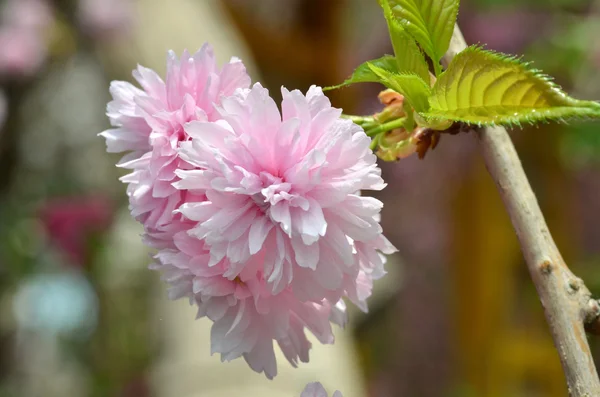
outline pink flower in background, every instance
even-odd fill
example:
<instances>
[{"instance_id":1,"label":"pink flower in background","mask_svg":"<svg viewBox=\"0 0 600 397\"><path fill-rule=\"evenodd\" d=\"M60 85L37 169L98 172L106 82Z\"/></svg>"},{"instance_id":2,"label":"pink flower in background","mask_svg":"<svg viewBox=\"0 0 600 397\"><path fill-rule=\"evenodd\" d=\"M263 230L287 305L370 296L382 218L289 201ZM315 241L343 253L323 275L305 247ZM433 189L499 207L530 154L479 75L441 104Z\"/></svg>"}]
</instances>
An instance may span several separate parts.
<instances>
[{"instance_id":1,"label":"pink flower in background","mask_svg":"<svg viewBox=\"0 0 600 397\"><path fill-rule=\"evenodd\" d=\"M238 88L249 87L250 81L244 66L239 60L233 59L219 70L211 47L205 44L194 56L185 51L180 61L172 51L168 54L167 77L165 82L152 70L140 66L132 73L143 89L138 88L127 82L113 82L111 86L113 101L108 104L107 114L114 128L100 134L105 138L108 152L129 152L119 163L120 167L131 169L132 173L121 179L127 183L131 214L144 225L149 232L164 232L172 222L173 212L186 194L174 188L171 184L178 179L174 173L175 169L189 167L179 159L177 152L180 142L189 139L182 126L192 120L214 121L218 116L213 106L224 95L230 95Z\"/></svg>"},{"instance_id":2,"label":"pink flower in background","mask_svg":"<svg viewBox=\"0 0 600 397\"><path fill-rule=\"evenodd\" d=\"M2 26L0 29L0 60L0 76L8 76L29 77L35 74L43 64L46 58L47 48L41 36L36 32L16 27L8 27Z\"/></svg>"},{"instance_id":3,"label":"pink flower in background","mask_svg":"<svg viewBox=\"0 0 600 397\"><path fill-rule=\"evenodd\" d=\"M221 353L222 360L230 360L243 356L253 369L271 378L277 374L273 342L277 342L287 359L294 365L299 361L307 361L310 344L303 334L306 327L323 343L334 343L330 322L343 326L346 322L344 296L366 311L366 300L371 293L372 281L384 275L384 253L393 253L395 249L383 236L378 222L381 202L358 194L361 189L377 190L384 187L368 138L362 129L348 120L340 119L340 110L332 108L320 88L312 87L306 96L297 91L283 90L282 115L264 87L257 84L250 90L237 90L235 95L221 100L217 121L196 121L185 125L185 132L190 139L181 143L180 154L187 168L174 171L182 179L172 184L188 194L178 211L184 217L173 224L176 231L172 244L158 253L153 268L163 271L165 280L171 284L170 298L188 297L199 306L198 317L208 317L214 322L211 334L212 353Z\"/></svg>"},{"instance_id":4,"label":"pink flower in background","mask_svg":"<svg viewBox=\"0 0 600 397\"><path fill-rule=\"evenodd\" d=\"M2 23L25 28L44 30L52 21L52 11L50 6L46 0L7 0L2 10Z\"/></svg>"},{"instance_id":5,"label":"pink flower in background","mask_svg":"<svg viewBox=\"0 0 600 397\"><path fill-rule=\"evenodd\" d=\"M328 395L322 384L318 382L310 383L306 386L300 397L328 397ZM331 397L343 397L340 391L336 391Z\"/></svg>"},{"instance_id":6,"label":"pink flower in background","mask_svg":"<svg viewBox=\"0 0 600 397\"><path fill-rule=\"evenodd\" d=\"M7 0L2 9L0 28L0 75L5 76L29 77L36 73L42 66L47 56L46 32L45 31L52 20L52 12L48 4L42 0Z\"/></svg>"},{"instance_id":7,"label":"pink flower in background","mask_svg":"<svg viewBox=\"0 0 600 397\"><path fill-rule=\"evenodd\" d=\"M64 252L72 264L81 265L86 263L89 246L89 239L92 234L106 231L111 224L113 212L110 203L102 197L76 197L55 199L45 203L40 210L39 217L46 230L49 240Z\"/></svg>"},{"instance_id":8,"label":"pink flower in background","mask_svg":"<svg viewBox=\"0 0 600 397\"><path fill-rule=\"evenodd\" d=\"M133 15L133 2L130 0L79 0L78 9L78 14L79 22L83 30L95 37L105 37L126 31L132 23Z\"/></svg>"}]
</instances>

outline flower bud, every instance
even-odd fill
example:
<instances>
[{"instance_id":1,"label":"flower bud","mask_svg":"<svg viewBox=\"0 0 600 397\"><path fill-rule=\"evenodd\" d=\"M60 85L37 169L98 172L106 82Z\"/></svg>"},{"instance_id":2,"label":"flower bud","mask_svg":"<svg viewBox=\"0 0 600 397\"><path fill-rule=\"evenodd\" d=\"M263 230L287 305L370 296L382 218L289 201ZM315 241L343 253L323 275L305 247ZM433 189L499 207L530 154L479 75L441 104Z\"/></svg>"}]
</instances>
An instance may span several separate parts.
<instances>
[{"instance_id":1,"label":"flower bud","mask_svg":"<svg viewBox=\"0 0 600 397\"><path fill-rule=\"evenodd\" d=\"M379 102L386 106L387 106L395 102L403 102L404 98L402 95L391 89L387 89L385 90L380 92L378 96Z\"/></svg>"},{"instance_id":2,"label":"flower bud","mask_svg":"<svg viewBox=\"0 0 600 397\"><path fill-rule=\"evenodd\" d=\"M402 128L398 128L388 132L380 138L379 145L376 155L381 159L385 161L395 161L407 157L416 152L417 148L416 142L412 138L410 132Z\"/></svg>"},{"instance_id":3,"label":"flower bud","mask_svg":"<svg viewBox=\"0 0 600 397\"><path fill-rule=\"evenodd\" d=\"M385 106L383 111L375 115L375 117L378 121L383 123L403 117L406 115L403 104L405 98L400 94L390 89L388 89L381 92L378 96L379 101Z\"/></svg>"}]
</instances>

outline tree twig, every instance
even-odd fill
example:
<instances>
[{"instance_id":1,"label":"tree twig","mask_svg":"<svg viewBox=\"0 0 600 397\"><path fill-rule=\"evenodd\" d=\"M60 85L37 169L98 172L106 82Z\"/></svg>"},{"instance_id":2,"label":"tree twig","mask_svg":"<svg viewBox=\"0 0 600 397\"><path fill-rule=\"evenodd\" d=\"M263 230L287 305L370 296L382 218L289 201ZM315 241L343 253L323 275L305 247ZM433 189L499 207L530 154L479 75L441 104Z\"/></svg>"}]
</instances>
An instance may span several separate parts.
<instances>
[{"instance_id":1,"label":"tree twig","mask_svg":"<svg viewBox=\"0 0 600 397\"><path fill-rule=\"evenodd\" d=\"M546 318L567 380L569 393L573 397L593 397L600 396L600 383L587 340L584 327L591 331L600 332L600 307L597 301L591 298L591 294L582 281L571 272L564 261L551 235L513 144L506 130L502 127L488 127L475 130L486 166L496 184L517 235L530 273L543 306ZM449 49L444 58L446 65L458 53L466 48L466 43L457 25Z\"/></svg>"}]
</instances>

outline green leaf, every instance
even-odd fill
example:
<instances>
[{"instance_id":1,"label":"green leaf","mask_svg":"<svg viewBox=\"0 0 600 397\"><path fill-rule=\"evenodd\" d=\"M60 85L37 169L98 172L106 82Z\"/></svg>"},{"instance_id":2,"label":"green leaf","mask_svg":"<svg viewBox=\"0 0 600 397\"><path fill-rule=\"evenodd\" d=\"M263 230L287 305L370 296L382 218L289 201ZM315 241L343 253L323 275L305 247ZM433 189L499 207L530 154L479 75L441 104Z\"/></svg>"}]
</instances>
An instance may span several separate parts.
<instances>
[{"instance_id":1,"label":"green leaf","mask_svg":"<svg viewBox=\"0 0 600 397\"><path fill-rule=\"evenodd\" d=\"M409 131L413 131L416 126L416 124L414 116L415 115L414 110L410 105L406 105L408 106L405 106L406 118L404 125L405 129Z\"/></svg>"},{"instance_id":2,"label":"green leaf","mask_svg":"<svg viewBox=\"0 0 600 397\"><path fill-rule=\"evenodd\" d=\"M355 69L352 75L341 84L324 88L324 90L331 90L341 88L355 83L370 82L381 82L381 79L372 70L368 65L373 65L385 71L392 72L397 72L397 63L395 57L388 55L383 56L383 57L365 62Z\"/></svg>"},{"instance_id":3,"label":"green leaf","mask_svg":"<svg viewBox=\"0 0 600 397\"><path fill-rule=\"evenodd\" d=\"M437 75L440 69L439 62L449 46L450 39L452 35L458 10L459 0L390 0L393 12L403 26L419 43L427 55L432 59Z\"/></svg>"},{"instance_id":4,"label":"green leaf","mask_svg":"<svg viewBox=\"0 0 600 397\"><path fill-rule=\"evenodd\" d=\"M545 75L514 58L506 55L484 50L478 47L472 46L458 54L445 72L441 74L435 84L429 101L431 108L424 116L429 117L440 118L480 125L533 123L538 121L557 120L573 117L600 117L600 104L596 102L577 100L568 96Z\"/></svg>"},{"instance_id":5,"label":"green leaf","mask_svg":"<svg viewBox=\"0 0 600 397\"><path fill-rule=\"evenodd\" d=\"M378 76L382 84L403 95L406 101L418 112L424 112L429 109L428 98L431 94L431 89L425 81L415 74L399 74L385 70L373 64L368 64L373 73Z\"/></svg>"},{"instance_id":6,"label":"green leaf","mask_svg":"<svg viewBox=\"0 0 600 397\"><path fill-rule=\"evenodd\" d=\"M404 29L399 22L394 16L390 7L388 0L379 0L381 6L382 6L387 23L398 67L398 73L414 73L426 81L430 81L429 72L429 68L421 51L415 41Z\"/></svg>"}]
</instances>

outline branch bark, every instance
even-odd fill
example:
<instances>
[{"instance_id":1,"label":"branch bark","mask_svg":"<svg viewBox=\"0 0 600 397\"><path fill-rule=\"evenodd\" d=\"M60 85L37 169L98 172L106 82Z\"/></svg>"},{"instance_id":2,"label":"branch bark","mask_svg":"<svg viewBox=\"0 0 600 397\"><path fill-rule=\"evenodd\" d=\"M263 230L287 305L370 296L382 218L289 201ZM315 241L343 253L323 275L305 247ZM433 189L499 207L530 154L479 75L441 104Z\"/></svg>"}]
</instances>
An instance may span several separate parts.
<instances>
[{"instance_id":1,"label":"branch bark","mask_svg":"<svg viewBox=\"0 0 600 397\"><path fill-rule=\"evenodd\" d=\"M530 273L543 307L568 385L569 394L573 397L593 397L600 396L600 383L585 333L586 328L591 332L600 332L600 307L597 301L591 298L591 294L581 279L577 278L568 268L553 239L522 167L519 157L505 128L500 126L475 129L482 155L488 170L496 184L519 240ZM466 43L457 25L448 50L443 61L447 65L454 56L466 48Z\"/></svg>"}]
</instances>

